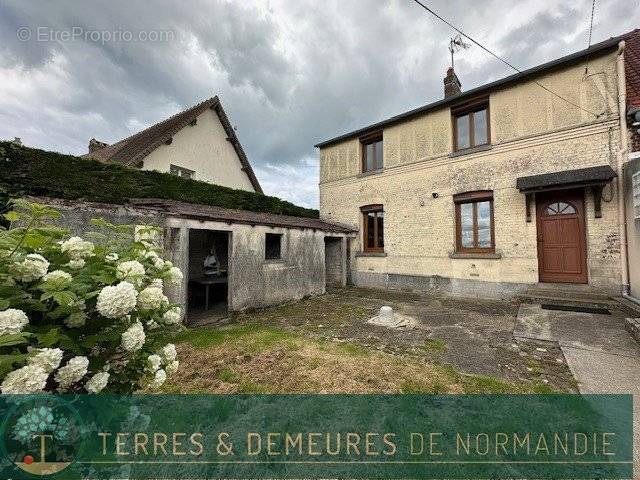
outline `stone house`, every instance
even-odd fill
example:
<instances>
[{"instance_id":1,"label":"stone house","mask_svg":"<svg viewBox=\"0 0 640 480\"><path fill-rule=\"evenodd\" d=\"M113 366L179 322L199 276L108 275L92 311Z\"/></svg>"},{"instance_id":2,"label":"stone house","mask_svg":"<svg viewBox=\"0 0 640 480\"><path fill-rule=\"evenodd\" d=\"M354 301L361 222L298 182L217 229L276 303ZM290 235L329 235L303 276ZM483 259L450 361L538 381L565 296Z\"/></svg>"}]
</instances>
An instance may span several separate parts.
<instances>
[{"instance_id":1,"label":"stone house","mask_svg":"<svg viewBox=\"0 0 640 480\"><path fill-rule=\"evenodd\" d=\"M92 138L89 143L89 152L85 157L105 162L112 162L146 170L155 170L232 188L262 193L261 187L219 99L215 96L131 136L110 145Z\"/></svg>"},{"instance_id":2,"label":"stone house","mask_svg":"<svg viewBox=\"0 0 640 480\"><path fill-rule=\"evenodd\" d=\"M625 107L618 99L624 88L624 36L598 43L589 48L465 92L455 72L450 68L444 80L444 98L429 104L317 144L320 157L320 217L349 225L360 232L350 246L350 278L355 285L441 291L453 293L501 296L515 295L540 282L584 284L610 294L628 293L629 282L621 175L626 134Z\"/></svg>"}]
</instances>

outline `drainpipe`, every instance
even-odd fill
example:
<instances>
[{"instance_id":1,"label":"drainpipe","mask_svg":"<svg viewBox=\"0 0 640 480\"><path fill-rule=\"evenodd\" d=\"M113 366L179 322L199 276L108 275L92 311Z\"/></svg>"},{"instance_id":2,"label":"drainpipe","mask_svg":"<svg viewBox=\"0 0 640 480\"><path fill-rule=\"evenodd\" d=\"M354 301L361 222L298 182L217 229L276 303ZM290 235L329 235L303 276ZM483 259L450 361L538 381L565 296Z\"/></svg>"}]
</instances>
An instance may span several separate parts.
<instances>
[{"instance_id":1,"label":"drainpipe","mask_svg":"<svg viewBox=\"0 0 640 480\"><path fill-rule=\"evenodd\" d=\"M623 167L628 150L627 126L626 117L626 88L624 58L625 40L618 43L617 58L618 101L620 128L620 146L617 158L617 187L618 209L619 232L620 242L621 266L622 292L623 297L627 297L630 292L630 281L628 263L628 256L627 233L626 216L624 194L624 186Z\"/></svg>"}]
</instances>

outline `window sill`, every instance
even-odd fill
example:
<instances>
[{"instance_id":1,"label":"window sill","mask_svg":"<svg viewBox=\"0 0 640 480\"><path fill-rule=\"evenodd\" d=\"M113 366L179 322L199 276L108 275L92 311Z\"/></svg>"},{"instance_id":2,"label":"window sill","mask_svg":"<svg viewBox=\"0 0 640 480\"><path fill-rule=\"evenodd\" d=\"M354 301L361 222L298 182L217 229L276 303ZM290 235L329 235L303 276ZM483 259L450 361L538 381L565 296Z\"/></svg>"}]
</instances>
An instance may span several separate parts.
<instances>
[{"instance_id":1,"label":"window sill","mask_svg":"<svg viewBox=\"0 0 640 480\"><path fill-rule=\"evenodd\" d=\"M502 257L501 253L469 253L451 252L449 254L449 258L454 259L501 259Z\"/></svg>"},{"instance_id":2,"label":"window sill","mask_svg":"<svg viewBox=\"0 0 640 480\"><path fill-rule=\"evenodd\" d=\"M379 174L384 172L384 168L380 168L382 169L371 170L371 171L362 172L357 175L358 178L373 175Z\"/></svg>"},{"instance_id":3,"label":"window sill","mask_svg":"<svg viewBox=\"0 0 640 480\"><path fill-rule=\"evenodd\" d=\"M282 259L265 259L263 263L266 264L283 264L286 262Z\"/></svg>"},{"instance_id":4,"label":"window sill","mask_svg":"<svg viewBox=\"0 0 640 480\"><path fill-rule=\"evenodd\" d=\"M484 145L465 149L456 151L449 154L449 157L457 157L480 152L488 151L492 149L492 144L487 144L489 145Z\"/></svg>"},{"instance_id":5,"label":"window sill","mask_svg":"<svg viewBox=\"0 0 640 480\"><path fill-rule=\"evenodd\" d=\"M355 256L358 257L386 257L388 253L382 252L356 252Z\"/></svg>"}]
</instances>

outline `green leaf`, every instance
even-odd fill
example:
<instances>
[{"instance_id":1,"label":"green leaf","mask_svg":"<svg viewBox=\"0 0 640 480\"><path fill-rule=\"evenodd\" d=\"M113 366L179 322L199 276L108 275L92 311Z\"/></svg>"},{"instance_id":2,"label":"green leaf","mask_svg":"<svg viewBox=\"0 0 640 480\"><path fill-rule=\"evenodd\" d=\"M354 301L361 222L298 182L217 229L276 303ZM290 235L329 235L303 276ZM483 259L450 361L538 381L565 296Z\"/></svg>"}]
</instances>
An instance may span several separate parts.
<instances>
[{"instance_id":1,"label":"green leaf","mask_svg":"<svg viewBox=\"0 0 640 480\"><path fill-rule=\"evenodd\" d=\"M5 347L19 345L27 343L27 338L33 335L29 333L24 332L20 333L0 336L0 347Z\"/></svg>"},{"instance_id":2,"label":"green leaf","mask_svg":"<svg viewBox=\"0 0 640 480\"><path fill-rule=\"evenodd\" d=\"M29 354L9 354L5 355L0 355L0 378L4 378L7 374L14 370L14 364L24 362L29 356Z\"/></svg>"},{"instance_id":3,"label":"green leaf","mask_svg":"<svg viewBox=\"0 0 640 480\"><path fill-rule=\"evenodd\" d=\"M4 310L8 308L9 308L10 304L9 300L4 299L0 299L0 311Z\"/></svg>"},{"instance_id":4,"label":"green leaf","mask_svg":"<svg viewBox=\"0 0 640 480\"><path fill-rule=\"evenodd\" d=\"M52 295L55 302L62 306L70 306L77 301L77 296L73 292L65 291L61 291L57 292L53 292Z\"/></svg>"},{"instance_id":5,"label":"green leaf","mask_svg":"<svg viewBox=\"0 0 640 480\"><path fill-rule=\"evenodd\" d=\"M4 213L4 217L7 221L12 222L16 221L22 218L21 214L15 211L11 211L5 214Z\"/></svg>"},{"instance_id":6,"label":"green leaf","mask_svg":"<svg viewBox=\"0 0 640 480\"><path fill-rule=\"evenodd\" d=\"M38 341L38 343L44 347L49 347L53 346L59 342L60 338L60 333L58 328L51 328L50 330L44 333L39 333L35 335Z\"/></svg>"}]
</instances>

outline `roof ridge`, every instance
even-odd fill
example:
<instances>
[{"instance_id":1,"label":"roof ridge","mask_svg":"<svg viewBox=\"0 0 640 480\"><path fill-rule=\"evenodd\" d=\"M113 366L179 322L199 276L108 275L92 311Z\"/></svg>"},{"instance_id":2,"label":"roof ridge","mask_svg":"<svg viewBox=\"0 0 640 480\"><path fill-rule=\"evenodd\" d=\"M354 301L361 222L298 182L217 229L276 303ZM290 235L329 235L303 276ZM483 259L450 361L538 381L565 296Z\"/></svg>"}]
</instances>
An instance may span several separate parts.
<instances>
[{"instance_id":1,"label":"roof ridge","mask_svg":"<svg viewBox=\"0 0 640 480\"><path fill-rule=\"evenodd\" d=\"M112 147L121 143L123 144L121 148L125 146L126 143L135 137L143 134L151 129L159 126L172 120L181 115L204 105L205 103L210 102L213 104L219 100L216 94L214 96L202 101L199 103L190 107L184 109L176 113L171 116L153 124L120 140L99 149L95 150L92 153L98 152L106 148ZM120 149L119 149L110 154L113 156L118 153Z\"/></svg>"}]
</instances>

